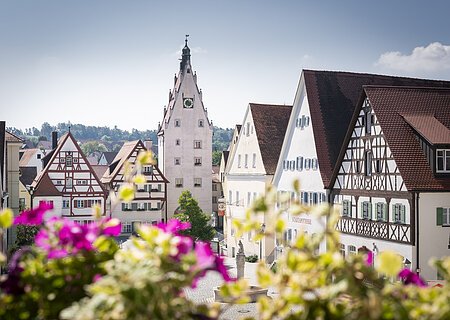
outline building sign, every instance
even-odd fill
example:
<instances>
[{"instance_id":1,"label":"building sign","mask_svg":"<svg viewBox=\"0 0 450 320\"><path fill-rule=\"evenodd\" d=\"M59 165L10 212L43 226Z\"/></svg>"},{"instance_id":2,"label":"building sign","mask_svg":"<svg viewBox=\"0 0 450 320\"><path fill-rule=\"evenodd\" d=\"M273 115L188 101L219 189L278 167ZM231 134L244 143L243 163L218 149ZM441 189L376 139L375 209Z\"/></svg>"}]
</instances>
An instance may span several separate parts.
<instances>
[{"instance_id":1,"label":"building sign","mask_svg":"<svg viewBox=\"0 0 450 320\"><path fill-rule=\"evenodd\" d=\"M226 211L226 204L224 199L223 198L218 200L218 216L224 216Z\"/></svg>"},{"instance_id":2,"label":"building sign","mask_svg":"<svg viewBox=\"0 0 450 320\"><path fill-rule=\"evenodd\" d=\"M299 217L300 216L292 216L291 221L294 222L298 223L311 225L311 219Z\"/></svg>"}]
</instances>

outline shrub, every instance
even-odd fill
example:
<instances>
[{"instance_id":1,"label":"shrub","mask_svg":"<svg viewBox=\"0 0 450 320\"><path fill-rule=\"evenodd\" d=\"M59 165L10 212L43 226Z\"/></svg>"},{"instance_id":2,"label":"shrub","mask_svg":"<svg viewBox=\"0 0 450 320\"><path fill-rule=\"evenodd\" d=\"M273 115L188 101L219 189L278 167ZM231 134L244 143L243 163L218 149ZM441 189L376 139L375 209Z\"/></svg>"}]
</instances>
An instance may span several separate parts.
<instances>
[{"instance_id":1,"label":"shrub","mask_svg":"<svg viewBox=\"0 0 450 320\"><path fill-rule=\"evenodd\" d=\"M257 262L259 260L258 255L254 254L255 255L246 256L245 259L246 262L253 263Z\"/></svg>"}]
</instances>

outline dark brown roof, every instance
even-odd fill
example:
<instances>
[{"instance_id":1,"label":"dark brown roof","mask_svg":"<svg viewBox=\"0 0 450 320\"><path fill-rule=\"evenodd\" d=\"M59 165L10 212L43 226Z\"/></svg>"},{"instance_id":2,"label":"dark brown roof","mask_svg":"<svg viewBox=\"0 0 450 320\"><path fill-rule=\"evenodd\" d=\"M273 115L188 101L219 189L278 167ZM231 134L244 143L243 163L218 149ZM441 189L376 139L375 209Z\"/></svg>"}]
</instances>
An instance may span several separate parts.
<instances>
[{"instance_id":1,"label":"dark brown roof","mask_svg":"<svg viewBox=\"0 0 450 320\"><path fill-rule=\"evenodd\" d=\"M104 155L105 159L108 164L111 164L114 159L116 156L118 152L110 151L106 152L101 153Z\"/></svg>"},{"instance_id":2,"label":"dark brown roof","mask_svg":"<svg viewBox=\"0 0 450 320\"><path fill-rule=\"evenodd\" d=\"M6 131L5 138L6 142L10 142L15 143L15 142L19 143L23 143L23 139L22 139L16 135L8 131Z\"/></svg>"},{"instance_id":3,"label":"dark brown roof","mask_svg":"<svg viewBox=\"0 0 450 320\"><path fill-rule=\"evenodd\" d=\"M37 174L37 168L35 167L28 167L24 166L26 167L19 167L19 168L20 173L19 178L20 181L24 186L31 185L34 179L36 178Z\"/></svg>"},{"instance_id":4,"label":"dark brown roof","mask_svg":"<svg viewBox=\"0 0 450 320\"><path fill-rule=\"evenodd\" d=\"M431 144L435 145L440 144L450 144L450 129L445 126L433 115L424 115L403 115L404 120L412 127L426 140Z\"/></svg>"},{"instance_id":5,"label":"dark brown roof","mask_svg":"<svg viewBox=\"0 0 450 320\"><path fill-rule=\"evenodd\" d=\"M276 169L289 119L291 114L292 106L280 105L270 105L250 103L250 107L261 154L266 174L274 174Z\"/></svg>"},{"instance_id":6,"label":"dark brown roof","mask_svg":"<svg viewBox=\"0 0 450 320\"><path fill-rule=\"evenodd\" d=\"M450 81L429 80L358 73L327 71L303 70L303 73L310 110L317 153L320 171L325 188L331 188L332 177L335 166L356 106L362 94L362 85L369 85L403 86L438 87L450 87Z\"/></svg>"},{"instance_id":7,"label":"dark brown roof","mask_svg":"<svg viewBox=\"0 0 450 320\"><path fill-rule=\"evenodd\" d=\"M40 177L37 185L35 188L34 196L60 196L61 194L54 185L47 173L46 171L42 171L44 172Z\"/></svg>"},{"instance_id":8,"label":"dark brown roof","mask_svg":"<svg viewBox=\"0 0 450 320\"><path fill-rule=\"evenodd\" d=\"M402 115L408 115L409 118L434 119L433 123L438 121L441 125L433 129L429 127L426 132L438 137L441 135L437 131L441 129L448 134L450 127L450 89L439 88L395 87L366 86L364 90L376 115L406 186L409 191L445 190L450 191L450 176L435 176L416 136L415 131Z\"/></svg>"},{"instance_id":9,"label":"dark brown roof","mask_svg":"<svg viewBox=\"0 0 450 320\"><path fill-rule=\"evenodd\" d=\"M228 161L229 156L229 152L228 150L224 150L223 152L222 150L222 156L224 160L224 164L226 168L226 166Z\"/></svg>"}]
</instances>

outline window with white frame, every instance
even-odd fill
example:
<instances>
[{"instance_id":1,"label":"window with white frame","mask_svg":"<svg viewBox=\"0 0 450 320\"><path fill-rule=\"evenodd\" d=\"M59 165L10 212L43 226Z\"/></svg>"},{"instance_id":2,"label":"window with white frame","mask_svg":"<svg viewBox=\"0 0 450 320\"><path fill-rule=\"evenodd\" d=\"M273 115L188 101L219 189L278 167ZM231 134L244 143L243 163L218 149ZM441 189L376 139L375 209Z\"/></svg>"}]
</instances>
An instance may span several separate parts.
<instances>
[{"instance_id":1,"label":"window with white frame","mask_svg":"<svg viewBox=\"0 0 450 320\"><path fill-rule=\"evenodd\" d=\"M147 166L143 166L143 172L146 173L152 173L153 171L153 166L149 166L145 165Z\"/></svg>"},{"instance_id":2,"label":"window with white frame","mask_svg":"<svg viewBox=\"0 0 450 320\"><path fill-rule=\"evenodd\" d=\"M305 170L309 170L311 167L311 160L312 159L308 158L306 159L305 160Z\"/></svg>"},{"instance_id":3,"label":"window with white frame","mask_svg":"<svg viewBox=\"0 0 450 320\"><path fill-rule=\"evenodd\" d=\"M356 246L352 245L349 245L348 247L348 251L349 255L356 255L357 253L357 251Z\"/></svg>"},{"instance_id":4,"label":"window with white frame","mask_svg":"<svg viewBox=\"0 0 450 320\"><path fill-rule=\"evenodd\" d=\"M184 187L183 186L183 178L175 178L175 187L180 188Z\"/></svg>"},{"instance_id":5,"label":"window with white frame","mask_svg":"<svg viewBox=\"0 0 450 320\"><path fill-rule=\"evenodd\" d=\"M72 161L73 159L71 155L67 155L65 159L65 165L68 167L72 167L72 163L73 163Z\"/></svg>"},{"instance_id":6,"label":"window with white frame","mask_svg":"<svg viewBox=\"0 0 450 320\"><path fill-rule=\"evenodd\" d=\"M450 173L450 149L437 149L436 152L436 172L439 173Z\"/></svg>"},{"instance_id":7,"label":"window with white frame","mask_svg":"<svg viewBox=\"0 0 450 320\"><path fill-rule=\"evenodd\" d=\"M317 170L318 166L318 162L317 158L313 158L311 162L312 170Z\"/></svg>"},{"instance_id":8,"label":"window with white frame","mask_svg":"<svg viewBox=\"0 0 450 320\"><path fill-rule=\"evenodd\" d=\"M343 200L342 205L342 215L346 217L351 217L351 201L349 200Z\"/></svg>"},{"instance_id":9,"label":"window with white frame","mask_svg":"<svg viewBox=\"0 0 450 320\"><path fill-rule=\"evenodd\" d=\"M405 217L406 206L402 204L398 203L394 203L392 207L392 213L393 219L395 223L404 223L406 222Z\"/></svg>"},{"instance_id":10,"label":"window with white frame","mask_svg":"<svg viewBox=\"0 0 450 320\"><path fill-rule=\"evenodd\" d=\"M181 125L181 120L179 119L175 119L174 122L174 126L176 127L180 127Z\"/></svg>"},{"instance_id":11,"label":"window with white frame","mask_svg":"<svg viewBox=\"0 0 450 320\"><path fill-rule=\"evenodd\" d=\"M371 176L372 174L372 161L373 155L371 151L366 151L364 155L364 160L365 172L365 176Z\"/></svg>"},{"instance_id":12,"label":"window with white frame","mask_svg":"<svg viewBox=\"0 0 450 320\"><path fill-rule=\"evenodd\" d=\"M204 127L204 121L201 119L199 119L198 123L198 127Z\"/></svg>"},{"instance_id":13,"label":"window with white frame","mask_svg":"<svg viewBox=\"0 0 450 320\"><path fill-rule=\"evenodd\" d=\"M251 202L251 192L248 192L247 195L247 206L250 206Z\"/></svg>"},{"instance_id":14,"label":"window with white frame","mask_svg":"<svg viewBox=\"0 0 450 320\"><path fill-rule=\"evenodd\" d=\"M202 185L202 178L194 178L194 187L201 187Z\"/></svg>"},{"instance_id":15,"label":"window with white frame","mask_svg":"<svg viewBox=\"0 0 450 320\"><path fill-rule=\"evenodd\" d=\"M180 139L176 139L175 144L176 146L180 146L181 144L181 140Z\"/></svg>"},{"instance_id":16,"label":"window with white frame","mask_svg":"<svg viewBox=\"0 0 450 320\"><path fill-rule=\"evenodd\" d=\"M232 192L233 191L229 190L228 201L229 204L232 204Z\"/></svg>"},{"instance_id":17,"label":"window with white frame","mask_svg":"<svg viewBox=\"0 0 450 320\"><path fill-rule=\"evenodd\" d=\"M202 144L200 140L195 140L194 143L194 149L200 149L202 148Z\"/></svg>"},{"instance_id":18,"label":"window with white frame","mask_svg":"<svg viewBox=\"0 0 450 320\"><path fill-rule=\"evenodd\" d=\"M195 157L194 160L194 166L201 166L202 164L202 158L200 157Z\"/></svg>"},{"instance_id":19,"label":"window with white frame","mask_svg":"<svg viewBox=\"0 0 450 320\"><path fill-rule=\"evenodd\" d=\"M387 204L382 202L378 202L377 204L376 202L376 212L377 220L380 221L387 221Z\"/></svg>"},{"instance_id":20,"label":"window with white frame","mask_svg":"<svg viewBox=\"0 0 450 320\"><path fill-rule=\"evenodd\" d=\"M131 222L122 222L122 233L131 233L132 231L132 226Z\"/></svg>"},{"instance_id":21,"label":"window with white frame","mask_svg":"<svg viewBox=\"0 0 450 320\"><path fill-rule=\"evenodd\" d=\"M363 201L361 204L361 214L363 219L371 219L372 217L372 206L370 202L368 201Z\"/></svg>"},{"instance_id":22,"label":"window with white frame","mask_svg":"<svg viewBox=\"0 0 450 320\"><path fill-rule=\"evenodd\" d=\"M238 168L241 168L241 156L239 153L238 158Z\"/></svg>"},{"instance_id":23,"label":"window with white frame","mask_svg":"<svg viewBox=\"0 0 450 320\"><path fill-rule=\"evenodd\" d=\"M345 249L345 245L341 243L339 244L340 250L340 254L341 254L344 259L345 257L345 253L346 255Z\"/></svg>"},{"instance_id":24,"label":"window with white frame","mask_svg":"<svg viewBox=\"0 0 450 320\"><path fill-rule=\"evenodd\" d=\"M246 135L249 136L250 134L250 122L247 122L247 126Z\"/></svg>"},{"instance_id":25,"label":"window with white frame","mask_svg":"<svg viewBox=\"0 0 450 320\"><path fill-rule=\"evenodd\" d=\"M62 203L62 208L65 209L69 208L70 206L70 200L63 200Z\"/></svg>"},{"instance_id":26,"label":"window with white frame","mask_svg":"<svg viewBox=\"0 0 450 320\"><path fill-rule=\"evenodd\" d=\"M239 206L240 204L239 191L236 191L236 205Z\"/></svg>"},{"instance_id":27,"label":"window with white frame","mask_svg":"<svg viewBox=\"0 0 450 320\"><path fill-rule=\"evenodd\" d=\"M245 168L248 168L248 154L245 154L244 160L244 164Z\"/></svg>"},{"instance_id":28,"label":"window with white frame","mask_svg":"<svg viewBox=\"0 0 450 320\"><path fill-rule=\"evenodd\" d=\"M253 153L252 163L252 167L255 168L256 168L256 153Z\"/></svg>"},{"instance_id":29,"label":"window with white frame","mask_svg":"<svg viewBox=\"0 0 450 320\"><path fill-rule=\"evenodd\" d=\"M65 182L66 188L71 189L73 186L73 181L71 177L69 177L65 179Z\"/></svg>"},{"instance_id":30,"label":"window with white frame","mask_svg":"<svg viewBox=\"0 0 450 320\"><path fill-rule=\"evenodd\" d=\"M302 171L303 169L303 158L302 156L298 156L296 159L296 170L298 171Z\"/></svg>"},{"instance_id":31,"label":"window with white frame","mask_svg":"<svg viewBox=\"0 0 450 320\"><path fill-rule=\"evenodd\" d=\"M217 196L212 196L212 203L216 204L217 202Z\"/></svg>"}]
</instances>

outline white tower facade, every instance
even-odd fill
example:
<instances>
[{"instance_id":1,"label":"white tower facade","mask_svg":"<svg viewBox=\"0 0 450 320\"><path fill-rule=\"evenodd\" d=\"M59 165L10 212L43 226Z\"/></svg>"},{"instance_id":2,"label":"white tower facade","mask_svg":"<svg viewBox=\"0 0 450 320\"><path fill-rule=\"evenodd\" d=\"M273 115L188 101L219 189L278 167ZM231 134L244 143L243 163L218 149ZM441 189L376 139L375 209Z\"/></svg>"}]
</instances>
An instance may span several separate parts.
<instances>
[{"instance_id":1,"label":"white tower facade","mask_svg":"<svg viewBox=\"0 0 450 320\"><path fill-rule=\"evenodd\" d=\"M207 112L202 101L202 94L197 85L197 77L192 68L190 58L190 50L185 39L185 46L182 50L182 56L179 73L175 76L174 87L169 93L169 102L164 111L163 121L159 124L158 141L158 165L169 182L167 189L167 201L168 217L170 218L178 206L178 200L182 191L189 190L197 201L205 214L210 214L212 210L212 131L213 127L207 116Z\"/></svg>"}]
</instances>

